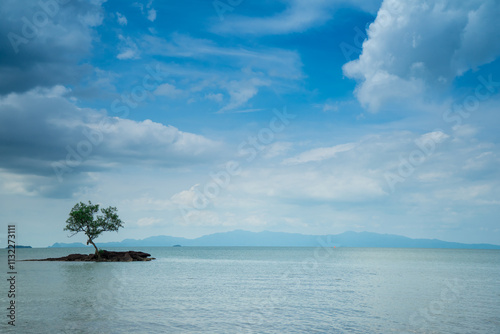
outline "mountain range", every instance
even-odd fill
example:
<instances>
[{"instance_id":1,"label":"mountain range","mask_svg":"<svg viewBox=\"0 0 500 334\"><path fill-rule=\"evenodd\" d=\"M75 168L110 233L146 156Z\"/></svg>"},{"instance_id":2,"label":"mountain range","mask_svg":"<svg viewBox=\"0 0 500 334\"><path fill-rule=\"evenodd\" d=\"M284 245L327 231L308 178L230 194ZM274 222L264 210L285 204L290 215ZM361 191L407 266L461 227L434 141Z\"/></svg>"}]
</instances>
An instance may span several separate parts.
<instances>
[{"instance_id":1,"label":"mountain range","mask_svg":"<svg viewBox=\"0 0 500 334\"><path fill-rule=\"evenodd\" d=\"M318 247L323 246L334 247L375 247L398 248L438 248L461 249L500 249L500 245L486 244L469 244L443 241L436 239L414 239L402 236L389 234L381 234L369 232L354 232L350 231L334 235L308 235L293 233L262 231L264 232L253 232L241 230L212 234L193 239L168 236L154 236L139 240L135 239L126 239L120 242L95 243L99 247L130 247L179 246L210 246L229 247L236 246L259 247ZM54 243L51 247L88 247L82 243Z\"/></svg>"}]
</instances>

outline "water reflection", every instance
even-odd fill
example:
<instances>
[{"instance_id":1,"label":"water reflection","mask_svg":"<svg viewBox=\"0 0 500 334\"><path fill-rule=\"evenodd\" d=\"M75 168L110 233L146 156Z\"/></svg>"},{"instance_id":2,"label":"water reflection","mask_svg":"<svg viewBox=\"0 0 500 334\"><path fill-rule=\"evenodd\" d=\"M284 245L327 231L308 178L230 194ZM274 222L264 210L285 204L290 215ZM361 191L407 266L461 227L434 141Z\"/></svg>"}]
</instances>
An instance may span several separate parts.
<instances>
[{"instance_id":1,"label":"water reflection","mask_svg":"<svg viewBox=\"0 0 500 334\"><path fill-rule=\"evenodd\" d=\"M64 333L90 333L107 332L111 333L110 327L120 313L125 307L123 299L120 292L124 290L123 273L122 264L88 262L90 263L63 263L61 270L64 280L64 291L60 291L64 297L63 301L64 305L62 317L63 323L67 323Z\"/></svg>"}]
</instances>

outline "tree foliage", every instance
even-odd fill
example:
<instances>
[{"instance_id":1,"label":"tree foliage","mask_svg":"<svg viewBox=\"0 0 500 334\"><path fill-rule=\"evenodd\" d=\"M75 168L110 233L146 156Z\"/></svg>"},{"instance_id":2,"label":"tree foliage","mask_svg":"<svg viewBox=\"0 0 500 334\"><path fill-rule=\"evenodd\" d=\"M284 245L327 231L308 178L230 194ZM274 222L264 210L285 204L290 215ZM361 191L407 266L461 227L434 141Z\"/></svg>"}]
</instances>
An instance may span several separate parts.
<instances>
[{"instance_id":1,"label":"tree foliage","mask_svg":"<svg viewBox=\"0 0 500 334\"><path fill-rule=\"evenodd\" d=\"M96 250L96 255L99 256L98 249L92 240L96 239L102 232L109 231L118 231L119 228L124 226L118 216L116 207L101 208L100 212L103 214L96 214L99 212L99 204L93 205L89 200L88 204L81 202L77 204L72 208L66 223L65 231L73 232L70 237L80 232L85 233L88 239L87 244L91 243Z\"/></svg>"}]
</instances>

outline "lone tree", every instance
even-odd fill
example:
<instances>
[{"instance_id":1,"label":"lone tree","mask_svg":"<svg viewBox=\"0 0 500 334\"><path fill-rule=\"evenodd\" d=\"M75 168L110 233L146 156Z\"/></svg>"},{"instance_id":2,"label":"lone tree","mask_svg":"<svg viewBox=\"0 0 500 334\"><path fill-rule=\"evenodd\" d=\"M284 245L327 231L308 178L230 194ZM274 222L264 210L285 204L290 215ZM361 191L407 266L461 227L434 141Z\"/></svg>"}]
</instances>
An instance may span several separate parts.
<instances>
[{"instance_id":1,"label":"lone tree","mask_svg":"<svg viewBox=\"0 0 500 334\"><path fill-rule=\"evenodd\" d=\"M96 257L100 258L98 249L93 241L95 239L104 231L118 231L119 228L124 226L118 216L116 207L103 208L99 211L103 214L94 216L99 210L99 204L94 205L89 201L88 205L82 202L75 205L72 209L66 222L67 224L64 230L74 232L70 237L75 235L80 232L84 232L88 238L87 245L90 244L94 245Z\"/></svg>"}]
</instances>

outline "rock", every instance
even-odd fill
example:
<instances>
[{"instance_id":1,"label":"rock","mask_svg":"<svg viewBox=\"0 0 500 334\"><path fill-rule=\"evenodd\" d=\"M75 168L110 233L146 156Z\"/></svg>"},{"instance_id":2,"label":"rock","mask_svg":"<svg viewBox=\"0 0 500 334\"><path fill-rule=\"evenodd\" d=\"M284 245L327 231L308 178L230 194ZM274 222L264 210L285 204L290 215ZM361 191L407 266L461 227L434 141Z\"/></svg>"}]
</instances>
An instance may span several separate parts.
<instances>
[{"instance_id":1,"label":"rock","mask_svg":"<svg viewBox=\"0 0 500 334\"><path fill-rule=\"evenodd\" d=\"M100 253L100 259L97 258L95 254L71 254L67 256L58 258L35 259L23 261L68 261L79 262L83 261L88 262L92 261L105 262L121 262L144 261L150 261L156 258L150 258L151 255L147 253L134 251L117 252L102 250Z\"/></svg>"},{"instance_id":2,"label":"rock","mask_svg":"<svg viewBox=\"0 0 500 334\"><path fill-rule=\"evenodd\" d=\"M66 257L67 259L67 261L81 261L81 260L89 257L89 255L79 254L71 254Z\"/></svg>"}]
</instances>

